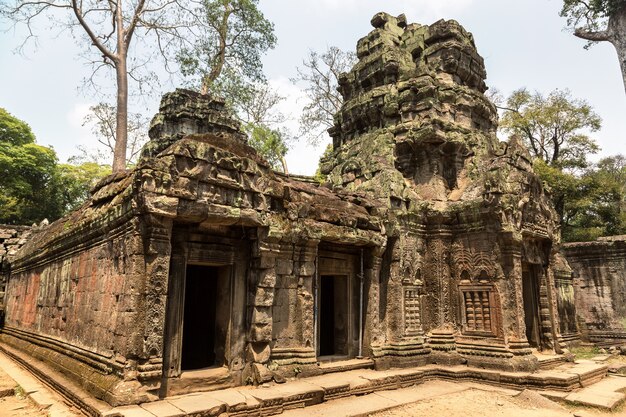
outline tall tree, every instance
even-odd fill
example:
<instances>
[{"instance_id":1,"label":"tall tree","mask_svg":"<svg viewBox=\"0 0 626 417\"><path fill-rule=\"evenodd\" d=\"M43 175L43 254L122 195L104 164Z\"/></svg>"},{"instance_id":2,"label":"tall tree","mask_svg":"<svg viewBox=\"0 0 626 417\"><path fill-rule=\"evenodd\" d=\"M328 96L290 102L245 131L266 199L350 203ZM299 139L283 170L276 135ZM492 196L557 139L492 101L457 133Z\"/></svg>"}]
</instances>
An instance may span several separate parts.
<instances>
[{"instance_id":1,"label":"tall tree","mask_svg":"<svg viewBox=\"0 0 626 417\"><path fill-rule=\"evenodd\" d=\"M250 137L250 144L276 168L280 165L286 173L287 167L284 157L288 149L285 130L275 127L285 121L284 115L276 111L276 106L284 99L269 87L263 74L261 56L276 45L276 38L273 24L265 18L258 8L258 0L215 0L205 2L200 18L210 30L197 37L194 44L180 50L177 57L183 73L188 79L192 86L200 87L201 92L217 94L225 98L228 105L243 124L246 131Z\"/></svg>"},{"instance_id":2,"label":"tall tree","mask_svg":"<svg viewBox=\"0 0 626 417\"><path fill-rule=\"evenodd\" d=\"M568 26L574 28L574 35L589 42L586 47L597 42L609 42L615 47L618 57L623 78L624 87L626 90L626 0L564 0L561 16L566 17Z\"/></svg>"},{"instance_id":3,"label":"tall tree","mask_svg":"<svg viewBox=\"0 0 626 417\"><path fill-rule=\"evenodd\" d=\"M258 0L204 0L203 9L198 13L198 18L206 30L200 32L193 42L180 49L177 55L183 74L191 78L193 84L200 85L203 93L213 92L227 96L249 93L251 86L265 80L262 70L261 56L276 45L273 23L267 20L258 8Z\"/></svg>"},{"instance_id":4,"label":"tall tree","mask_svg":"<svg viewBox=\"0 0 626 417\"><path fill-rule=\"evenodd\" d=\"M497 105L503 112L500 127L503 131L520 136L525 142L534 157L542 160L548 165L564 169L584 168L587 164L587 155L598 152L599 148L593 139L587 135L586 131L596 132L601 128L601 118L596 114L588 103L583 100L572 98L570 92L566 90L556 90L545 96L538 92L532 93L523 88L513 92L506 100L504 105Z\"/></svg>"},{"instance_id":5,"label":"tall tree","mask_svg":"<svg viewBox=\"0 0 626 417\"><path fill-rule=\"evenodd\" d=\"M99 103L89 108L90 112L83 120L83 125L91 125L92 131L100 145L104 147L104 156L107 157L114 154L117 135L117 125L116 108L110 104L104 103ZM128 112L126 165L133 164L138 157L142 147L148 139L147 135L149 124L149 119L140 113L132 112ZM86 159L94 159L90 162L98 163L100 158L91 158L87 157ZM85 155L89 153L85 150L81 149Z\"/></svg>"},{"instance_id":6,"label":"tall tree","mask_svg":"<svg viewBox=\"0 0 626 417\"><path fill-rule=\"evenodd\" d=\"M29 125L26 123L18 119L2 108L0 108L0 143L6 143L17 146L35 142L35 137Z\"/></svg>"},{"instance_id":7,"label":"tall tree","mask_svg":"<svg viewBox=\"0 0 626 417\"><path fill-rule=\"evenodd\" d=\"M562 236L565 241L580 241L593 240L600 236L622 234L626 233L626 159L622 154L601 159L583 172L574 184L574 189L569 193L566 201L562 225Z\"/></svg>"},{"instance_id":8,"label":"tall tree","mask_svg":"<svg viewBox=\"0 0 626 417\"><path fill-rule=\"evenodd\" d=\"M339 77L341 73L349 71L357 61L355 53L343 51L336 47L332 46L322 53L310 51L308 56L303 62L303 67L297 67L297 76L291 80L295 84L304 83L304 91L308 101L304 107L300 119L300 136L306 138L311 144L317 144L324 136L327 130L333 126L333 118L343 103L343 98L337 90Z\"/></svg>"},{"instance_id":9,"label":"tall tree","mask_svg":"<svg viewBox=\"0 0 626 417\"><path fill-rule=\"evenodd\" d=\"M289 149L289 143L290 131L283 125L289 118L277 108L286 99L265 83L259 83L250 87L248 93L234 97L232 105L238 118L244 124L244 130L249 134L250 145L272 165L274 169L281 169L285 174L289 173L285 157Z\"/></svg>"},{"instance_id":10,"label":"tall tree","mask_svg":"<svg viewBox=\"0 0 626 417\"><path fill-rule=\"evenodd\" d=\"M46 14L60 30L68 29L84 38L80 43L83 47L95 74L102 68L109 68L114 72L116 83L116 126L113 171L125 170L128 126L129 79L141 83L155 75L145 70L159 58L167 69L175 62L173 54L193 44L196 39L211 28L206 19L200 17L207 3L217 3L203 0L8 0L0 4L0 16L16 23L26 24L29 33L25 42L35 35L35 19Z\"/></svg>"},{"instance_id":11,"label":"tall tree","mask_svg":"<svg viewBox=\"0 0 626 417\"><path fill-rule=\"evenodd\" d=\"M502 112L500 128L506 133L521 136L535 160L534 167L539 176L550 186L555 207L563 222L567 223L569 208L580 200L581 180L576 171L584 170L588 165L587 155L598 152L599 148L593 139L586 134L587 130L593 132L600 129L601 119L585 101L572 98L569 91L556 90L545 96L538 92L532 93L523 88L513 92L506 100L499 98L499 94L495 93L496 105Z\"/></svg>"},{"instance_id":12,"label":"tall tree","mask_svg":"<svg viewBox=\"0 0 626 417\"><path fill-rule=\"evenodd\" d=\"M41 221L45 218L51 221L60 217L86 200L89 196L89 192L95 181L109 173L111 169L92 163L78 165L57 165L57 155L53 149L36 144L35 137L27 124L0 108L0 178L0 223L19 224L28 224Z\"/></svg>"}]
</instances>

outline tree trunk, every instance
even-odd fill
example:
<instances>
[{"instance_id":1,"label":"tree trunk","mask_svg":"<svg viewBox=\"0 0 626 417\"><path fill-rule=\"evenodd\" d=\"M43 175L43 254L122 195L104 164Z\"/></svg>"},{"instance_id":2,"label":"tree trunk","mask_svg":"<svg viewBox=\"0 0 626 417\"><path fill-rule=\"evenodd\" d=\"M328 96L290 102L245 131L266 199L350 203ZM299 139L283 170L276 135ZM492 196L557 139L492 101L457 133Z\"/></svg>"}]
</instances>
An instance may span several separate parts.
<instances>
[{"instance_id":1,"label":"tree trunk","mask_svg":"<svg viewBox=\"0 0 626 417\"><path fill-rule=\"evenodd\" d=\"M610 35L610 41L615 47L620 65L625 92L626 90L626 6L620 9L620 10L610 17L608 24L608 31Z\"/></svg>"},{"instance_id":2,"label":"tree trunk","mask_svg":"<svg viewBox=\"0 0 626 417\"><path fill-rule=\"evenodd\" d=\"M574 35L580 38L594 42L602 42L606 41L611 43L615 48L617 53L623 80L624 87L626 92L626 6L622 6L619 10L614 13L609 17L606 30L598 31L589 31L579 28L575 30Z\"/></svg>"},{"instance_id":3,"label":"tree trunk","mask_svg":"<svg viewBox=\"0 0 626 417\"><path fill-rule=\"evenodd\" d=\"M124 56L119 61L116 66L117 94L116 125L116 131L112 169L113 174L114 173L126 170L127 131L128 117L128 78L126 62L126 57Z\"/></svg>"},{"instance_id":4,"label":"tree trunk","mask_svg":"<svg viewBox=\"0 0 626 417\"><path fill-rule=\"evenodd\" d=\"M127 133L128 129L128 84L127 61L127 46L125 42L125 36L124 23L122 13L122 0L118 0L116 11L117 49L115 64L116 73L117 91L116 126L116 132L112 172L115 173L126 170Z\"/></svg>"},{"instance_id":5,"label":"tree trunk","mask_svg":"<svg viewBox=\"0 0 626 417\"><path fill-rule=\"evenodd\" d=\"M289 175L288 166L287 167L287 162L284 156L281 156L280 159L281 164L283 168L283 171L285 175Z\"/></svg>"}]
</instances>

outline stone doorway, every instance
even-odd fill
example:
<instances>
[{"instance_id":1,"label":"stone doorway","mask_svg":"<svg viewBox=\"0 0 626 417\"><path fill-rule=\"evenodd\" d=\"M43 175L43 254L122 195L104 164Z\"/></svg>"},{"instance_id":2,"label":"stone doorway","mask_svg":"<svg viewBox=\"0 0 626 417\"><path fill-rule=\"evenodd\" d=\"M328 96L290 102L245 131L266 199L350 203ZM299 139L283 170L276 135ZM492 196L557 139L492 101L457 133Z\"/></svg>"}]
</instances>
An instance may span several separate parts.
<instances>
[{"instance_id":1,"label":"stone doorway","mask_svg":"<svg viewBox=\"0 0 626 417\"><path fill-rule=\"evenodd\" d=\"M225 351L227 335L230 319L230 267L226 266L221 267L200 265L187 265L186 269L181 360L181 371L186 371L212 367L222 367L225 363Z\"/></svg>"},{"instance_id":2,"label":"stone doorway","mask_svg":"<svg viewBox=\"0 0 626 417\"><path fill-rule=\"evenodd\" d=\"M319 300L319 310L320 312L318 324L319 328L318 334L319 338L318 342L319 350L318 356L348 356L349 326L349 305L348 276L344 275L320 275Z\"/></svg>"},{"instance_id":3,"label":"stone doorway","mask_svg":"<svg viewBox=\"0 0 626 417\"><path fill-rule=\"evenodd\" d=\"M524 263L522 274L522 285L526 334L527 340L530 346L539 350L542 350L541 337L540 304L539 282L538 265Z\"/></svg>"}]
</instances>

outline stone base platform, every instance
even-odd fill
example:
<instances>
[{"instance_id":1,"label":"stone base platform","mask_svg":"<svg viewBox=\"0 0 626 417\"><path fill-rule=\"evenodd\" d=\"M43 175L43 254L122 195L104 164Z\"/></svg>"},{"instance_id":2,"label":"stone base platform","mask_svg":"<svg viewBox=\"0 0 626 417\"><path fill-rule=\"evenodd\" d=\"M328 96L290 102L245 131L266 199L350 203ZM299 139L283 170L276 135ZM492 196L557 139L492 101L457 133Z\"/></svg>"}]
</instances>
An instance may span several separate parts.
<instances>
[{"instance_id":1,"label":"stone base platform","mask_svg":"<svg viewBox=\"0 0 626 417\"><path fill-rule=\"evenodd\" d=\"M445 380L457 382L488 384L503 389L532 389L545 392L555 398L565 399L584 403L584 399L595 394L585 395L583 399L577 399L575 391L591 386L604 378L607 372L607 365L588 361L562 364L548 370L541 370L533 373L521 372L508 372L457 365L453 366L431 365L409 368L378 371L371 369L357 369L305 378L293 379L284 384L275 384L256 387L244 386L215 391L194 393L169 397L165 399L139 405L112 408L105 403L91 398L81 389L47 367L42 363L2 345L3 350L72 402L86 414L99 417L175 417L191 415L198 416L218 416L223 413L233 416L266 416L280 414L287 410L302 408L341 398L407 388L430 381ZM610 394L611 408L624 399L623 393Z\"/></svg>"}]
</instances>

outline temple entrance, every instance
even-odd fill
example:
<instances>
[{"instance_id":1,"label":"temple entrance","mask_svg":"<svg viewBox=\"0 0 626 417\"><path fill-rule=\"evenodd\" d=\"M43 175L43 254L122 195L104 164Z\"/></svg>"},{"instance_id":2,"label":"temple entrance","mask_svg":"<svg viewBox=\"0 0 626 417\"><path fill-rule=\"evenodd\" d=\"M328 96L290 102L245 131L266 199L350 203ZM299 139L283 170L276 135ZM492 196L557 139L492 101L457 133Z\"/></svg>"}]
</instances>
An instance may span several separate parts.
<instances>
[{"instance_id":1,"label":"temple entrance","mask_svg":"<svg viewBox=\"0 0 626 417\"><path fill-rule=\"evenodd\" d=\"M181 364L181 370L185 371L224 365L225 359L224 355L229 321L230 317L229 306L230 293L229 267L221 267L197 265L188 265L186 269Z\"/></svg>"},{"instance_id":2,"label":"temple entrance","mask_svg":"<svg viewBox=\"0 0 626 417\"><path fill-rule=\"evenodd\" d=\"M531 347L541 350L541 336L539 308L539 286L537 269L539 265L529 264L523 264L522 283L526 334L527 340Z\"/></svg>"},{"instance_id":3,"label":"temple entrance","mask_svg":"<svg viewBox=\"0 0 626 417\"><path fill-rule=\"evenodd\" d=\"M348 277L340 275L320 275L319 302L319 351L318 356L344 356L348 354L347 348L349 328L349 318Z\"/></svg>"}]
</instances>

